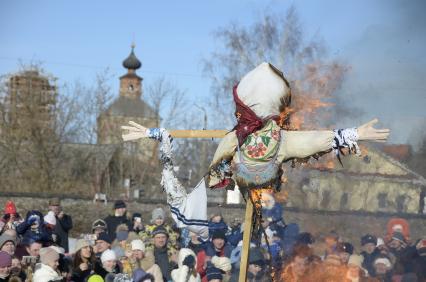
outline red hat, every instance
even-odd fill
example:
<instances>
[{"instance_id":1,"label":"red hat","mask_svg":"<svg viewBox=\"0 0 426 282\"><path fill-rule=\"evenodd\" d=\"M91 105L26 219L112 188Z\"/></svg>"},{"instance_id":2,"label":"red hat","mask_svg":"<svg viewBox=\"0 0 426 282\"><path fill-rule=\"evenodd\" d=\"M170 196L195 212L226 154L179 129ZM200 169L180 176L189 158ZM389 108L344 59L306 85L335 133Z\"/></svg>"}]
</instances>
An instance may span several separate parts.
<instances>
[{"instance_id":1,"label":"red hat","mask_svg":"<svg viewBox=\"0 0 426 282\"><path fill-rule=\"evenodd\" d=\"M8 200L5 205L4 213L7 214L16 214L16 207L13 201L9 200Z\"/></svg>"}]
</instances>

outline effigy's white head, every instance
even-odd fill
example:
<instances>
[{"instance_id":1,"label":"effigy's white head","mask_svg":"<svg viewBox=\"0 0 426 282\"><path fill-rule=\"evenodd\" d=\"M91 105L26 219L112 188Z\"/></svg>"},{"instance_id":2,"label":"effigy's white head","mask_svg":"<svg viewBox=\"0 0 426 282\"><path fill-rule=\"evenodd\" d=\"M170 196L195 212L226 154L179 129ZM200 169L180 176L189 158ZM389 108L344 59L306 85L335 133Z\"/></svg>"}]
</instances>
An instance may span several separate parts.
<instances>
[{"instance_id":1,"label":"effigy's white head","mask_svg":"<svg viewBox=\"0 0 426 282\"><path fill-rule=\"evenodd\" d=\"M288 81L283 76L282 72L269 63L263 62L258 66L243 77L239 83L237 88L237 92L240 99L246 105L250 107L259 118L265 118L272 115L279 115L285 106L288 106L290 99L290 89Z\"/></svg>"}]
</instances>

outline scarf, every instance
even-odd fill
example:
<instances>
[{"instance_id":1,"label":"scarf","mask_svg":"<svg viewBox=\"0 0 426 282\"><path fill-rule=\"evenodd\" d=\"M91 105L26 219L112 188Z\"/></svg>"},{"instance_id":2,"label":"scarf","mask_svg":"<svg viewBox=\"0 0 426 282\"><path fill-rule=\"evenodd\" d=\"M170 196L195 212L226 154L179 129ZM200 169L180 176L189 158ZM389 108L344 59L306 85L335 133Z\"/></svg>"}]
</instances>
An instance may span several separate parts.
<instances>
[{"instance_id":1,"label":"scarf","mask_svg":"<svg viewBox=\"0 0 426 282\"><path fill-rule=\"evenodd\" d=\"M242 102L238 96L237 91L238 84L233 87L233 98L236 106L236 110L235 114L237 119L237 125L232 129L236 131L237 139L238 137L239 147L243 144L247 136L260 129L264 126L265 123L271 119L276 120L274 121L279 122L279 115L275 115L267 117L263 120L256 115L253 110Z\"/></svg>"}]
</instances>

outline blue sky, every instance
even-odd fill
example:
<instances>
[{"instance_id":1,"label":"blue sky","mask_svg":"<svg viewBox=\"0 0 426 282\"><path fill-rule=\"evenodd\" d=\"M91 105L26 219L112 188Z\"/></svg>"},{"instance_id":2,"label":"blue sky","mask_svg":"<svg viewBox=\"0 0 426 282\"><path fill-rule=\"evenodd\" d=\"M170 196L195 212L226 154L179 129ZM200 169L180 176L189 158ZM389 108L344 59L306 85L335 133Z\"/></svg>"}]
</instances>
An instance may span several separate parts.
<instances>
[{"instance_id":1,"label":"blue sky","mask_svg":"<svg viewBox=\"0 0 426 282\"><path fill-rule=\"evenodd\" d=\"M423 56L425 39L425 21L417 18L424 5L417 1L313 1L238 1L234 0L200 1L77 1L27 1L0 1L0 75L18 70L18 58L28 64L28 60L41 61L46 71L59 78L60 82L71 83L76 80L90 83L98 72L109 66L114 76L112 84L118 95L118 77L125 72L121 65L122 60L128 55L132 41L136 43L135 52L144 65L139 72L146 84L158 77L163 76L173 81L195 99L200 99L209 93L210 80L202 76L200 60L218 47L212 35L215 30L232 22L248 26L266 11L284 12L293 3L296 7L308 37L320 34L329 48L330 54L347 62L352 66L352 73L341 92L353 98L353 103L366 109L366 116L360 117L360 122L371 116L382 118L384 124L396 130L397 134L393 134L392 141L398 143L407 141L425 120L424 107L426 103L424 78L426 61ZM370 91L373 84L377 93L360 94L364 88ZM401 119L392 117L402 106ZM375 97L373 103L365 103L370 96ZM410 93L408 98L398 92ZM404 126L407 121L412 125Z\"/></svg>"}]
</instances>

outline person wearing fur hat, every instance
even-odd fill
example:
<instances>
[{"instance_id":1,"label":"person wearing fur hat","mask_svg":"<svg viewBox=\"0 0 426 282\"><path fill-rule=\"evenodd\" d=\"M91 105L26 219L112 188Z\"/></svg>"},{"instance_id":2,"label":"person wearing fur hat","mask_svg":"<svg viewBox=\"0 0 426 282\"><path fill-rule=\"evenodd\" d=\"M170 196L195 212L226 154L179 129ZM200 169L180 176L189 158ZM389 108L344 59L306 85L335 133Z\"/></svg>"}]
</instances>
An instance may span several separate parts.
<instances>
[{"instance_id":1,"label":"person wearing fur hat","mask_svg":"<svg viewBox=\"0 0 426 282\"><path fill-rule=\"evenodd\" d=\"M354 248L352 244L348 242L339 242L337 246L337 253L341 260L344 265L345 265L348 263L349 259L349 257L353 254Z\"/></svg>"},{"instance_id":2,"label":"person wearing fur hat","mask_svg":"<svg viewBox=\"0 0 426 282\"><path fill-rule=\"evenodd\" d=\"M362 266L367 270L370 275L375 272L374 271L374 266L373 264L375 259L380 255L380 251L376 248L377 242L377 238L374 236L370 234L365 234L367 235L362 236L361 241L362 250L361 254L363 257L363 261Z\"/></svg>"},{"instance_id":3,"label":"person wearing fur hat","mask_svg":"<svg viewBox=\"0 0 426 282\"><path fill-rule=\"evenodd\" d=\"M12 258L7 252L1 251L0 252L0 282L7 281L9 281L8 280L10 276L10 270L12 263Z\"/></svg>"},{"instance_id":4,"label":"person wearing fur hat","mask_svg":"<svg viewBox=\"0 0 426 282\"><path fill-rule=\"evenodd\" d=\"M5 203L5 204L3 217L0 220L0 234L1 234L6 230L10 229L15 230L17 226L21 223L22 218L21 220L20 216L17 212L16 207L13 201L9 200Z\"/></svg>"},{"instance_id":5,"label":"person wearing fur hat","mask_svg":"<svg viewBox=\"0 0 426 282\"><path fill-rule=\"evenodd\" d=\"M121 272L118 264L116 255L113 251L108 249L102 253L100 260L101 264L97 263L95 265L95 273L105 278L107 274L111 273L116 274Z\"/></svg>"},{"instance_id":6,"label":"person wearing fur hat","mask_svg":"<svg viewBox=\"0 0 426 282\"><path fill-rule=\"evenodd\" d=\"M68 236L69 232L73 227L72 219L70 215L64 213L61 204L61 200L58 198L53 198L49 200L49 211L53 212L54 218L55 216L56 222L54 232L60 239L57 244L63 248L67 254L69 250Z\"/></svg>"},{"instance_id":7,"label":"person wearing fur hat","mask_svg":"<svg viewBox=\"0 0 426 282\"><path fill-rule=\"evenodd\" d=\"M178 268L171 271L171 276L174 282L194 282L201 281L200 275L196 272L196 258L195 253L191 250L187 248L183 248L179 251L178 258Z\"/></svg>"},{"instance_id":8,"label":"person wearing fur hat","mask_svg":"<svg viewBox=\"0 0 426 282\"><path fill-rule=\"evenodd\" d=\"M40 261L41 263L39 268L35 272L33 278L33 282L41 282L58 281L62 278L57 271L59 263L58 264L59 258L59 254L51 247L47 247L40 250Z\"/></svg>"},{"instance_id":9,"label":"person wearing fur hat","mask_svg":"<svg viewBox=\"0 0 426 282\"><path fill-rule=\"evenodd\" d=\"M128 250L126 250L126 255L128 258L123 264L123 271L131 275L136 269L141 269L149 273L154 277L156 281L163 281L162 273L160 267L155 263L155 259L154 255L152 251L146 250L145 245L142 240L138 239L133 239L128 246Z\"/></svg>"},{"instance_id":10,"label":"person wearing fur hat","mask_svg":"<svg viewBox=\"0 0 426 282\"><path fill-rule=\"evenodd\" d=\"M79 239L76 244L75 253L73 257L72 270L71 280L75 282L83 282L92 274L96 260L96 258L93 249L88 240L84 239Z\"/></svg>"},{"instance_id":11,"label":"person wearing fur hat","mask_svg":"<svg viewBox=\"0 0 426 282\"><path fill-rule=\"evenodd\" d=\"M12 237L7 234L3 233L4 234L0 235L0 251L4 251L8 253L9 255L13 256L15 252L16 246L16 239Z\"/></svg>"},{"instance_id":12,"label":"person wearing fur hat","mask_svg":"<svg viewBox=\"0 0 426 282\"><path fill-rule=\"evenodd\" d=\"M123 224L127 225L128 229L128 230L132 228L131 223L131 222L127 216L127 207L125 202L121 200L118 200L114 202L114 214L112 215L108 215L104 220L107 226L107 232L111 238L112 241L114 241L116 237L116 231L117 227L121 224Z\"/></svg>"}]
</instances>

